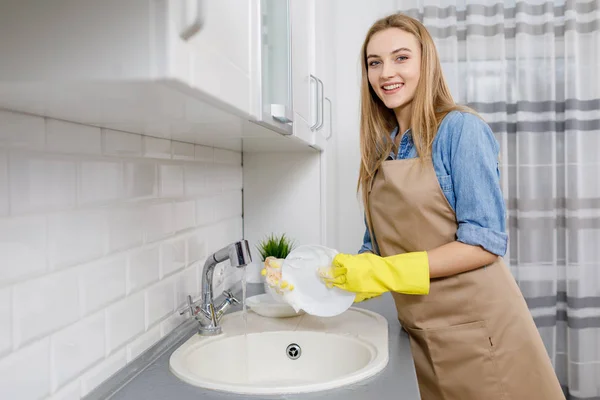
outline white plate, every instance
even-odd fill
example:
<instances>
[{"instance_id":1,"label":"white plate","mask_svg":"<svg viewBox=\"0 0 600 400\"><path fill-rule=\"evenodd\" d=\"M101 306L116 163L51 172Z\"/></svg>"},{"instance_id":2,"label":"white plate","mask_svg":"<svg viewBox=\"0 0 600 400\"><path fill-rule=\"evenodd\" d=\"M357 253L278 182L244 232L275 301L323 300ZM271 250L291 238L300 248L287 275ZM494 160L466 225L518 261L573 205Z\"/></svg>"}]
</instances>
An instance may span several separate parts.
<instances>
[{"instance_id":1,"label":"white plate","mask_svg":"<svg viewBox=\"0 0 600 400\"><path fill-rule=\"evenodd\" d=\"M246 299L246 304L251 310L257 314L268 317L274 317L279 318L296 316L304 314L304 311L296 312L293 307L285 303L280 302L273 298L269 293L253 296Z\"/></svg>"},{"instance_id":2,"label":"white plate","mask_svg":"<svg viewBox=\"0 0 600 400\"><path fill-rule=\"evenodd\" d=\"M356 294L335 287L327 288L318 273L319 268L330 266L337 251L323 246L315 245L304 245L296 248L288 255L282 264L282 279L294 285L295 289L284 295L285 300L296 309L301 309L312 315L324 317L329 317L341 314L352 306Z\"/></svg>"}]
</instances>

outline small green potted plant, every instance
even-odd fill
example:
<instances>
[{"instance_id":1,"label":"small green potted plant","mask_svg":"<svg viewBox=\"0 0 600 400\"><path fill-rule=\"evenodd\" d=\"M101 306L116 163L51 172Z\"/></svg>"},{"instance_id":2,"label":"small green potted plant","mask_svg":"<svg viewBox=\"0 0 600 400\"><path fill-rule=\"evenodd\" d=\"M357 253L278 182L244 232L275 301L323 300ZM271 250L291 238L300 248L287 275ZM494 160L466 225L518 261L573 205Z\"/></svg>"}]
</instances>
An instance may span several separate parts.
<instances>
[{"instance_id":1,"label":"small green potted plant","mask_svg":"<svg viewBox=\"0 0 600 400\"><path fill-rule=\"evenodd\" d=\"M285 259L292 250L294 246L294 242L287 237L286 234L277 235L271 234L263 240L258 243L257 248L259 252L263 266L266 269L269 260L276 259ZM265 291L269 292L270 290L265 280ZM279 272L279 276L275 279L280 279L281 270Z\"/></svg>"}]
</instances>

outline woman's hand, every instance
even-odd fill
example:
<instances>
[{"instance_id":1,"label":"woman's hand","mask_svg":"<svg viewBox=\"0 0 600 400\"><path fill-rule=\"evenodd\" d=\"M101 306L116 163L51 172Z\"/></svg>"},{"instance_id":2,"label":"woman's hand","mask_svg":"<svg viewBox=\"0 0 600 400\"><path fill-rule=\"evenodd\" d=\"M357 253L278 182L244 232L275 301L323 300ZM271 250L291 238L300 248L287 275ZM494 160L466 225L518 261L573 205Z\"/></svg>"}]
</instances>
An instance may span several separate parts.
<instances>
[{"instance_id":1,"label":"woman's hand","mask_svg":"<svg viewBox=\"0 0 600 400\"><path fill-rule=\"evenodd\" d=\"M412 252L388 257L381 257L373 254L365 253L357 255L341 254L336 255L330 268L321 269L320 274L325 284L329 287L336 287L355 293L378 295L390 291L408 294L428 294L430 281L428 257L426 252Z\"/></svg>"}]
</instances>

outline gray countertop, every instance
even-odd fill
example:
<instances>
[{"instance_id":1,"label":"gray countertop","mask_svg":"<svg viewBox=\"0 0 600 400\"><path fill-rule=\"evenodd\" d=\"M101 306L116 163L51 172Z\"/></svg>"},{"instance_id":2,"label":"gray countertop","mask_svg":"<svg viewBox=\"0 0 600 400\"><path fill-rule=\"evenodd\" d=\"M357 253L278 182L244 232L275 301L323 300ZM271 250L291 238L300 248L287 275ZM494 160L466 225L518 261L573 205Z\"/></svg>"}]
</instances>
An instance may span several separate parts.
<instances>
[{"instance_id":1,"label":"gray countertop","mask_svg":"<svg viewBox=\"0 0 600 400\"><path fill-rule=\"evenodd\" d=\"M391 295L387 294L356 305L356 307L367 309L379 313L387 319L389 336L389 362L385 369L376 375L363 381L343 388L304 394L292 394L269 396L255 396L231 394L204 389L190 385L180 380L169 371L169 359L173 351L186 341L195 332L191 332L171 346L140 373L111 396L110 400L210 400L233 399L313 399L344 400L371 399L375 398L386 399L420 400L420 397L407 334L401 328L397 319L395 306ZM239 310L239 307L231 310L231 312Z\"/></svg>"}]
</instances>

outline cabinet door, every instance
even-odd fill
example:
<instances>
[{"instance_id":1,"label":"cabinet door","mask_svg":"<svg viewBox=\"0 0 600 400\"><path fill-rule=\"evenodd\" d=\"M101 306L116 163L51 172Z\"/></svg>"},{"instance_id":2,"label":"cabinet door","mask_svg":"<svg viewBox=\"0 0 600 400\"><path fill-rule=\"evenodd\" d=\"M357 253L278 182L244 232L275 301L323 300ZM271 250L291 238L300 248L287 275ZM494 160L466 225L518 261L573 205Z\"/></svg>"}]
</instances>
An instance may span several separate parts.
<instances>
[{"instance_id":1,"label":"cabinet door","mask_svg":"<svg viewBox=\"0 0 600 400\"><path fill-rule=\"evenodd\" d=\"M293 125L294 135L309 143L313 143L313 132L311 128L316 126L316 116L312 108L316 106L315 102L317 85L312 77L314 72L314 42L315 38L314 13L314 0L289 0L290 8L292 53L292 84L294 121Z\"/></svg>"},{"instance_id":2,"label":"cabinet door","mask_svg":"<svg viewBox=\"0 0 600 400\"><path fill-rule=\"evenodd\" d=\"M215 1L181 0L183 1L168 1L169 13L167 43L165 51L167 73L161 75L175 76L191 87L201 90L207 94L233 107L232 111L240 113L244 116L250 115L251 77L251 69L250 39L254 28L252 24L258 22L254 16L258 6L258 1L221 0ZM161 39L159 36L156 43L160 53Z\"/></svg>"}]
</instances>

